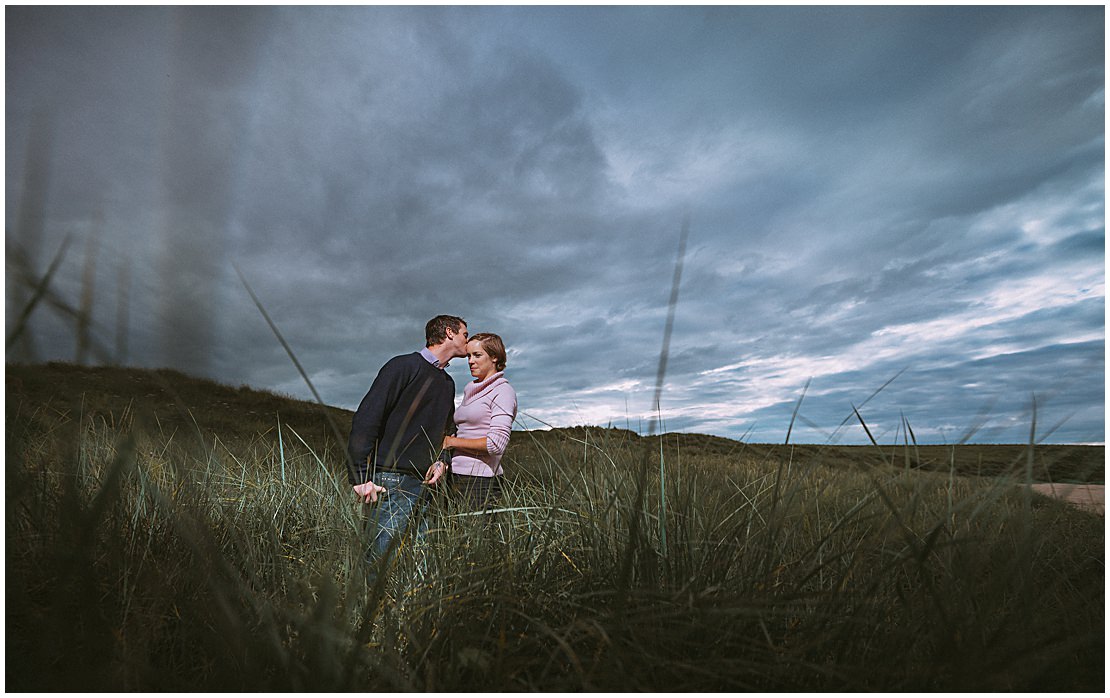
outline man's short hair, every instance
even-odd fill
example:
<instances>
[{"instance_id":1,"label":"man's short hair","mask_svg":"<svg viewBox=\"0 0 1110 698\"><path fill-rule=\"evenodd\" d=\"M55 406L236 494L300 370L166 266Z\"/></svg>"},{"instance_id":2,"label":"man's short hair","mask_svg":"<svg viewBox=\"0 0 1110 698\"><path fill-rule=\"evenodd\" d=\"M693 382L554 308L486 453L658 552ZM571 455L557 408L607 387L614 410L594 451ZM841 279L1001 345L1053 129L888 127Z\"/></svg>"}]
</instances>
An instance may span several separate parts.
<instances>
[{"instance_id":1,"label":"man's short hair","mask_svg":"<svg viewBox=\"0 0 1110 698\"><path fill-rule=\"evenodd\" d=\"M460 317L447 315L440 315L430 319L426 325L426 346L435 346L444 342L447 338L447 330L449 329L454 332L460 332L466 324L465 320Z\"/></svg>"}]
</instances>

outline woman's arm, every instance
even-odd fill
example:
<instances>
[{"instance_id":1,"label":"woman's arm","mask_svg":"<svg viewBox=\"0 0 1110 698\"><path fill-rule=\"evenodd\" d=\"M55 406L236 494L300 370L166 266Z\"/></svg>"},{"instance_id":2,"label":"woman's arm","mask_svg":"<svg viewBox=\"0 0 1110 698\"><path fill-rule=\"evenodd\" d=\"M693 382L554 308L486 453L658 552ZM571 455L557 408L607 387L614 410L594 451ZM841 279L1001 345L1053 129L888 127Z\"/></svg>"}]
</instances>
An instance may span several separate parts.
<instances>
[{"instance_id":1,"label":"woman's arm","mask_svg":"<svg viewBox=\"0 0 1110 698\"><path fill-rule=\"evenodd\" d=\"M471 438L459 438L455 436L446 436L443 440L443 447L483 456L492 454L498 456L504 454L508 444L508 438L513 432L513 420L516 416L516 392L509 388L495 397L491 408L490 425L486 432L485 437Z\"/></svg>"},{"instance_id":2,"label":"woman's arm","mask_svg":"<svg viewBox=\"0 0 1110 698\"><path fill-rule=\"evenodd\" d=\"M512 423L515 417L516 409L515 394L511 402L506 398L507 405L501 406L496 403L494 404L490 421L490 427L486 436L486 449L488 453L496 455L503 455L507 448L510 439Z\"/></svg>"},{"instance_id":3,"label":"woman's arm","mask_svg":"<svg viewBox=\"0 0 1110 698\"><path fill-rule=\"evenodd\" d=\"M516 392L506 384L495 395L491 405L490 423L485 437L473 438L459 438L451 435L444 438L443 449L451 448L479 455L502 455L506 450L511 433L511 426L517 411Z\"/></svg>"},{"instance_id":4,"label":"woman's arm","mask_svg":"<svg viewBox=\"0 0 1110 698\"><path fill-rule=\"evenodd\" d=\"M445 436L443 443L443 449L452 449L464 451L481 455L488 455L487 438L473 438L469 439L452 436Z\"/></svg>"}]
</instances>

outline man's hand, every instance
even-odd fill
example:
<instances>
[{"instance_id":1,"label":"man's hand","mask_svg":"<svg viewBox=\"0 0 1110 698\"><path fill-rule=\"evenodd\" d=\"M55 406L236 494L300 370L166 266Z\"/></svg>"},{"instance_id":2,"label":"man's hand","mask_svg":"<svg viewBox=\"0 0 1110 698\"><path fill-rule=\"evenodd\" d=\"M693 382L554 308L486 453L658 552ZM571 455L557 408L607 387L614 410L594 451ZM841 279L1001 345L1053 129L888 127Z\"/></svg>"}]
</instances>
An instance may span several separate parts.
<instances>
[{"instance_id":1,"label":"man's hand","mask_svg":"<svg viewBox=\"0 0 1110 698\"><path fill-rule=\"evenodd\" d=\"M423 483L427 485L435 485L443 476L446 472L447 468L443 462L437 461L431 465L427 471L426 476Z\"/></svg>"},{"instance_id":2,"label":"man's hand","mask_svg":"<svg viewBox=\"0 0 1110 698\"><path fill-rule=\"evenodd\" d=\"M361 502L368 504L371 503L377 503L380 494L386 493L386 488L379 486L371 481L359 485L353 486L353 490Z\"/></svg>"}]
</instances>

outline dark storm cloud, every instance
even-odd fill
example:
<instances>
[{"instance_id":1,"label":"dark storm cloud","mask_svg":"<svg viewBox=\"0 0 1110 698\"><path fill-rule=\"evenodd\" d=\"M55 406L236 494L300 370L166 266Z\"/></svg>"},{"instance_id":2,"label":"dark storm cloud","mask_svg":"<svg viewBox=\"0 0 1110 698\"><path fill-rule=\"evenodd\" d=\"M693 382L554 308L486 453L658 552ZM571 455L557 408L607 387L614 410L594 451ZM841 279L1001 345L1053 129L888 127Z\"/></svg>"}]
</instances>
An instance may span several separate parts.
<instances>
[{"instance_id":1,"label":"dark storm cloud","mask_svg":"<svg viewBox=\"0 0 1110 698\"><path fill-rule=\"evenodd\" d=\"M237 264L328 402L353 408L386 357L421 346L425 320L446 311L505 337L526 423L648 423L682 220L692 225L662 397L666 427L773 441L783 438L795 403L810 380L798 433L823 441L878 385L900 376L867 405L867 417L889 433L904 410L918 434L947 441L994 409L982 434L1020 442L1031 396L1076 384L1044 404L1077 413L1051 439L1101 441L1104 309L1103 37L1101 8L175 8L17 8L7 9L7 222L9 243L37 244L40 274L67 232L77 237L54 289L76 304L86 250L99 250L95 332L111 349L119 297L129 293L128 355L141 366L168 363L218 378L308 396L308 391L243 288L231 264ZM73 323L40 314L36 351L71 358ZM37 191L44 203L41 232L28 239L28 217ZM450 368L459 383L468 379L464 361ZM9 318L20 300L9 279ZM850 429L835 438L864 440Z\"/></svg>"}]
</instances>

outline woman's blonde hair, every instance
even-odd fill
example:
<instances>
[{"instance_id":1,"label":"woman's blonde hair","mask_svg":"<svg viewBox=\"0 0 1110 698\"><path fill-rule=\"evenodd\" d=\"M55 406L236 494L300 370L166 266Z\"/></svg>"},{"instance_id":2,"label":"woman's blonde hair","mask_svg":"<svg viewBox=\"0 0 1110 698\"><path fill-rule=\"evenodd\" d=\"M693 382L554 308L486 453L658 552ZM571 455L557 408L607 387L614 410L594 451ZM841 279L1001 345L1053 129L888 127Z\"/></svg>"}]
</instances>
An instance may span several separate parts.
<instances>
[{"instance_id":1,"label":"woman's blonde hair","mask_svg":"<svg viewBox=\"0 0 1110 698\"><path fill-rule=\"evenodd\" d=\"M503 371L507 364L507 354L503 341L497 334L489 333L478 333L469 337L469 341L479 341L482 348L494 361L495 367L497 371Z\"/></svg>"}]
</instances>

